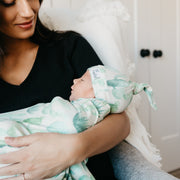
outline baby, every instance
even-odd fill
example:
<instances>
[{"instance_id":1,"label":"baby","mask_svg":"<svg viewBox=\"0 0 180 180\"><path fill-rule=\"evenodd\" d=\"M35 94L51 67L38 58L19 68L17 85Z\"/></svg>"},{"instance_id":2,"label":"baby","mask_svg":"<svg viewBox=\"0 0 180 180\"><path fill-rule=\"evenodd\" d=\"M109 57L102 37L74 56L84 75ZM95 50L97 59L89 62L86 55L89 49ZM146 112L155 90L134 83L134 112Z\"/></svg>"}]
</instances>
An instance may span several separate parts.
<instances>
[{"instance_id":1,"label":"baby","mask_svg":"<svg viewBox=\"0 0 180 180\"><path fill-rule=\"evenodd\" d=\"M67 134L80 132L94 125L103 119L108 113L119 113L125 110L130 103L134 95L144 90L146 93L152 107L156 110L156 105L152 99L152 88L147 84L139 84L128 80L126 76L122 75L116 70L109 67L98 65L100 66L94 66L88 69L84 75L80 79L75 79L73 84L70 98L70 102L59 97L55 97L50 103L42 103L20 110L0 114L0 154L1 154L17 150L20 148L9 147L4 141L4 137L9 136L17 137L18 136L22 136L38 132L54 132ZM90 180L95 179L86 166L87 159L82 162L74 165L59 174L51 178L51 180L72 179L83 179ZM1 164L1 167L6 165ZM1 179L6 177L0 177Z\"/></svg>"}]
</instances>

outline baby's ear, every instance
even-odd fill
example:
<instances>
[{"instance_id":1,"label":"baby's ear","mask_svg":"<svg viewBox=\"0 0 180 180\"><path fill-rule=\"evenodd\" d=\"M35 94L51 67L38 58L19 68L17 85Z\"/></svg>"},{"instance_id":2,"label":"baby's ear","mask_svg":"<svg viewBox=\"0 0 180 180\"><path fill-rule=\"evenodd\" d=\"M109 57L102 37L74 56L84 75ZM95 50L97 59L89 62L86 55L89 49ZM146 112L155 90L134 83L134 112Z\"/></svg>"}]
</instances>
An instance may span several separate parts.
<instances>
[{"instance_id":1,"label":"baby's ear","mask_svg":"<svg viewBox=\"0 0 180 180\"><path fill-rule=\"evenodd\" d=\"M107 85L113 87L113 88L120 87L125 87L129 86L129 82L122 79L115 79L111 80L107 80Z\"/></svg>"}]
</instances>

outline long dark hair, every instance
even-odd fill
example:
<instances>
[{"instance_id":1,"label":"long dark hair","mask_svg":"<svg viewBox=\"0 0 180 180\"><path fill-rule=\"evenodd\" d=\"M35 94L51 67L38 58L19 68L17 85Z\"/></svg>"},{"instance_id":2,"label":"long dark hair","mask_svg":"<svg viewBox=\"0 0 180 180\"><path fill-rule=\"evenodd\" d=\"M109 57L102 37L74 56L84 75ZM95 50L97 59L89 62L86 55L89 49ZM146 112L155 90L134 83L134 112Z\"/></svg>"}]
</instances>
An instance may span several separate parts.
<instances>
[{"instance_id":1,"label":"long dark hair","mask_svg":"<svg viewBox=\"0 0 180 180\"><path fill-rule=\"evenodd\" d=\"M37 17L36 28L35 26L35 31L32 37L30 37L30 40L35 43L40 45L41 44L54 40L58 40L61 39L63 33L64 35L65 31L60 31L60 30L58 31L50 30L42 24L39 18L40 17Z\"/></svg>"},{"instance_id":2,"label":"long dark hair","mask_svg":"<svg viewBox=\"0 0 180 180\"><path fill-rule=\"evenodd\" d=\"M50 30L42 24L38 16L37 18L37 23L36 21L35 31L32 37L30 37L30 40L35 43L40 45L44 43L53 41L54 40L58 40L62 38L62 34L66 33L63 31L56 31ZM4 55L4 51L1 43L1 39L0 41L0 60ZM39 0L40 4L41 4L43 0Z\"/></svg>"}]
</instances>

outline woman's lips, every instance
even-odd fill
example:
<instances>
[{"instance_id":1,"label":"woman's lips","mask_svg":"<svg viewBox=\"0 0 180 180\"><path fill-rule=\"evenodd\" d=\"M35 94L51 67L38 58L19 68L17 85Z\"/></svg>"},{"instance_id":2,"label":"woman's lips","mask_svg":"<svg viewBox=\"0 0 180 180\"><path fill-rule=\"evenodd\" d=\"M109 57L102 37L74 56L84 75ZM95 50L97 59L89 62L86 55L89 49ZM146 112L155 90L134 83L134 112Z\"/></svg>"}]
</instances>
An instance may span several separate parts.
<instances>
[{"instance_id":1,"label":"woman's lips","mask_svg":"<svg viewBox=\"0 0 180 180\"><path fill-rule=\"evenodd\" d=\"M17 24L18 26L19 27L23 29L28 29L32 27L33 25L33 20L30 20L32 21L21 23L22 24Z\"/></svg>"}]
</instances>

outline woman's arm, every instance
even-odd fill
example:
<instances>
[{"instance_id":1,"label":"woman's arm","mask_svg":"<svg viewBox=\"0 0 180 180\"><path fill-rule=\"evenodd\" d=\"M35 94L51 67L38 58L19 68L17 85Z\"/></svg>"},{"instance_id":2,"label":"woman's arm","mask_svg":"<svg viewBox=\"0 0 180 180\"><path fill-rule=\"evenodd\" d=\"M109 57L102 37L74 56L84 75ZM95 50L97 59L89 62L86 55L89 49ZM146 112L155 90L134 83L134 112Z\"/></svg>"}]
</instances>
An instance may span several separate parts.
<instances>
[{"instance_id":1,"label":"woman's arm","mask_svg":"<svg viewBox=\"0 0 180 180\"><path fill-rule=\"evenodd\" d=\"M82 145L83 153L82 155L84 156L81 160L92 156L98 154L102 153L110 149L116 145L127 137L130 131L130 126L129 119L127 116L125 112L118 114L113 114L109 115L102 121L94 126L83 132L79 133L79 138Z\"/></svg>"}]
</instances>

